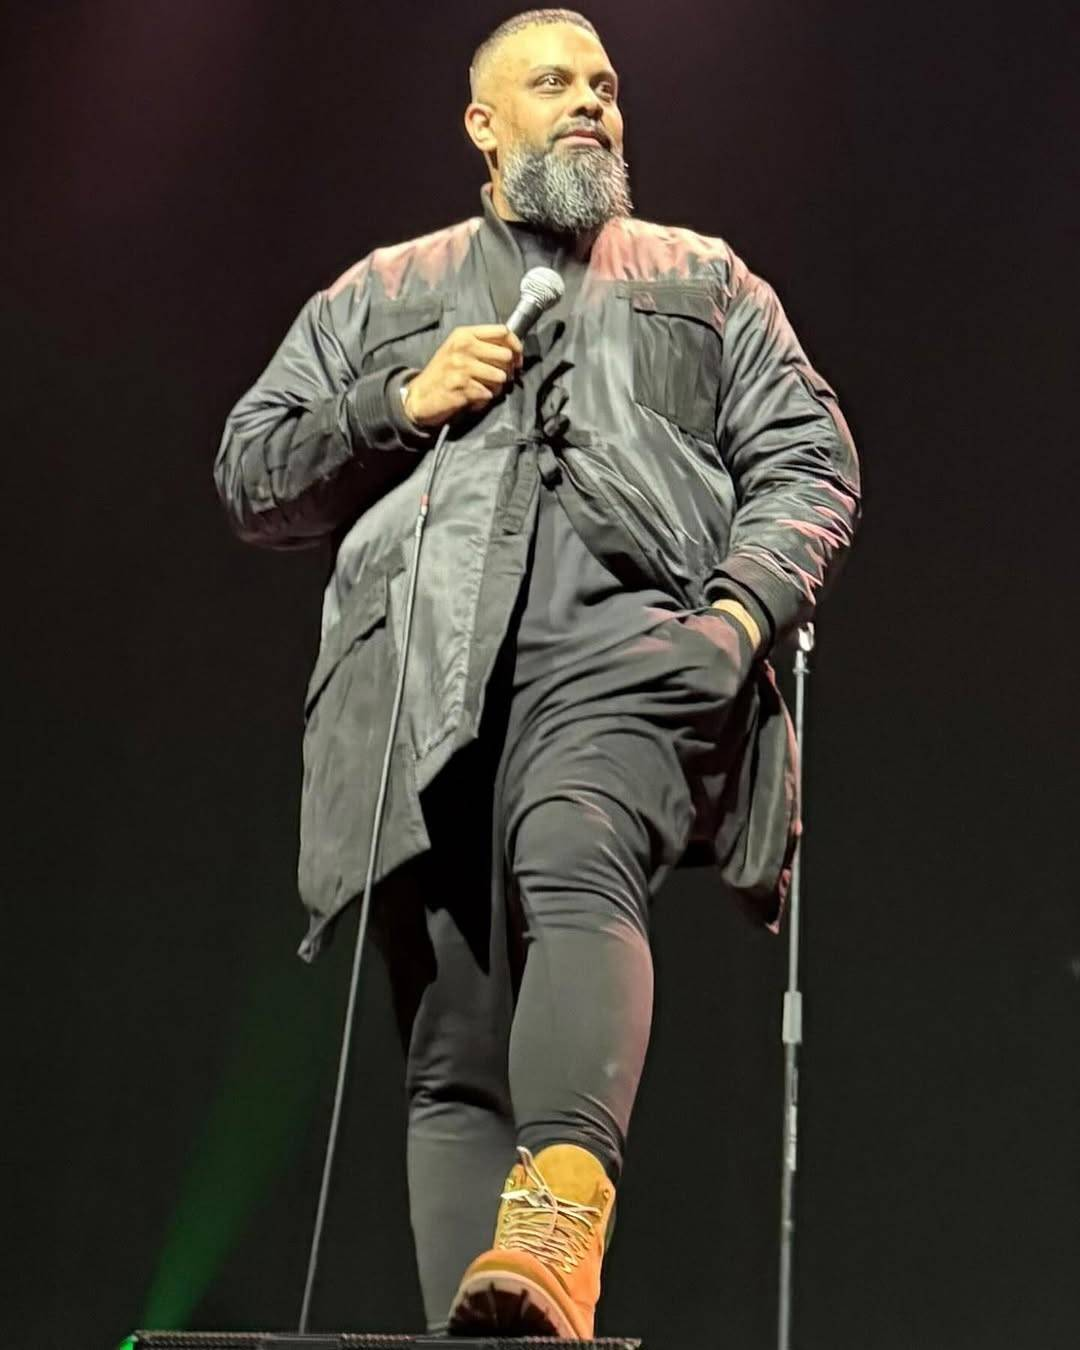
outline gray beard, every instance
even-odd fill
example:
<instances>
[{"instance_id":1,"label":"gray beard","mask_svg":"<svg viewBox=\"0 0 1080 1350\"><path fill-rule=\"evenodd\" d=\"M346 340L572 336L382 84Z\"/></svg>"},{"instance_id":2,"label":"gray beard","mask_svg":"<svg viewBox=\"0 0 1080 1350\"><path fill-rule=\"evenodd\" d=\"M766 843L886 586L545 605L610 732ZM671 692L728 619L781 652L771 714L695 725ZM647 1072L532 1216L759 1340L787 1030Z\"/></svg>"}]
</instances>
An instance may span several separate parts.
<instances>
[{"instance_id":1,"label":"gray beard","mask_svg":"<svg viewBox=\"0 0 1080 1350\"><path fill-rule=\"evenodd\" d=\"M513 212L527 223L561 233L577 233L591 230L616 217L629 215L632 210L626 163L618 154L599 146L562 152L554 148L536 150L519 144L503 153L501 186L506 202Z\"/></svg>"}]
</instances>

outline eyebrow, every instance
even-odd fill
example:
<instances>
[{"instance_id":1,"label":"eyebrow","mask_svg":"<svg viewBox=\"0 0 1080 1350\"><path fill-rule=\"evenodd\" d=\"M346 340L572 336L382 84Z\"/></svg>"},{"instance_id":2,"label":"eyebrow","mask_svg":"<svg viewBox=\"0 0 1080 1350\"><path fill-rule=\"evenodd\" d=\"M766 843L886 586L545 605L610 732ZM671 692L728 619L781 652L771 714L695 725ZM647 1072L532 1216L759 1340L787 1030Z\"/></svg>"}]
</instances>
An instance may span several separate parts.
<instances>
[{"instance_id":1,"label":"eyebrow","mask_svg":"<svg viewBox=\"0 0 1080 1350\"><path fill-rule=\"evenodd\" d=\"M530 68L527 72L527 79L542 73L555 73L567 78L573 79L573 71L568 67L557 65L540 65ZM618 86L618 76L614 71L608 68L603 68L593 74L590 82L594 82L598 79L609 79L614 85Z\"/></svg>"}]
</instances>

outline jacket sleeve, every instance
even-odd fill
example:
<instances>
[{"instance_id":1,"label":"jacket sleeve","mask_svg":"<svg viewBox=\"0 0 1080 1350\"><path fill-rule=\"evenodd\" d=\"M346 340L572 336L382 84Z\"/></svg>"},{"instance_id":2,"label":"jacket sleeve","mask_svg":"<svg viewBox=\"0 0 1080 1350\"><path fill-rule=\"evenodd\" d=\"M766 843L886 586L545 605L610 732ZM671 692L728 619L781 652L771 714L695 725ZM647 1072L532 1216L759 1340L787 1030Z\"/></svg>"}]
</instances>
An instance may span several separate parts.
<instances>
[{"instance_id":1,"label":"jacket sleeve","mask_svg":"<svg viewBox=\"0 0 1080 1350\"><path fill-rule=\"evenodd\" d=\"M725 595L740 599L762 623L770 646L813 617L817 602L835 580L851 543L861 515L860 469L852 437L832 388L810 365L772 288L738 262L734 279L738 283L725 320L717 442L721 456L733 480L738 503L727 553L704 588L710 602Z\"/></svg>"},{"instance_id":2,"label":"jacket sleeve","mask_svg":"<svg viewBox=\"0 0 1080 1350\"><path fill-rule=\"evenodd\" d=\"M417 454L433 442L433 436L408 422L396 393L402 380L417 371L406 366L385 367L357 376L370 302L367 281L371 261L365 258L329 288L313 295L304 305L266 369L228 415L214 466L214 482L233 529L245 541L273 549L310 547L352 520L416 466Z\"/></svg>"}]
</instances>

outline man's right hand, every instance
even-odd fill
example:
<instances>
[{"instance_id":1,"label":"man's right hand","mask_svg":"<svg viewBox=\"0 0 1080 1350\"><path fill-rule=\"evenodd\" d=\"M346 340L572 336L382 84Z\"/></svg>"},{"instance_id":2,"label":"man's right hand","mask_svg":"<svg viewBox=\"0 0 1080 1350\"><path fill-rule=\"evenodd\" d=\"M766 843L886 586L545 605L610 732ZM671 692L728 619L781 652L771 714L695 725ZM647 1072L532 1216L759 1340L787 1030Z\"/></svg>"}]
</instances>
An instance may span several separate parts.
<instances>
[{"instance_id":1,"label":"man's right hand","mask_svg":"<svg viewBox=\"0 0 1080 1350\"><path fill-rule=\"evenodd\" d=\"M461 326L451 332L424 368L405 386L404 407L407 416L417 425L426 428L439 427L462 410L481 410L498 394L521 366L523 358L522 343L505 324Z\"/></svg>"}]
</instances>

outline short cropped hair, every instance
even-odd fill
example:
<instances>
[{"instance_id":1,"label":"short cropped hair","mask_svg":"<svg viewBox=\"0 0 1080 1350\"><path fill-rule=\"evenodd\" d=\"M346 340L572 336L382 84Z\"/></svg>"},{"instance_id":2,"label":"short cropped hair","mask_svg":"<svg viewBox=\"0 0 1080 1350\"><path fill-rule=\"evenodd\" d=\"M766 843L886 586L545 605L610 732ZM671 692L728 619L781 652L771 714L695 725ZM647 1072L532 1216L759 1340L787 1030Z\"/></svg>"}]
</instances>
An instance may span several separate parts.
<instances>
[{"instance_id":1,"label":"short cropped hair","mask_svg":"<svg viewBox=\"0 0 1080 1350\"><path fill-rule=\"evenodd\" d=\"M599 40L599 34L593 24L580 13L568 9L546 8L525 11L502 22L476 48L469 66L470 95L475 100L480 77L494 52L503 39L529 27L559 24L572 24L584 29Z\"/></svg>"}]
</instances>

